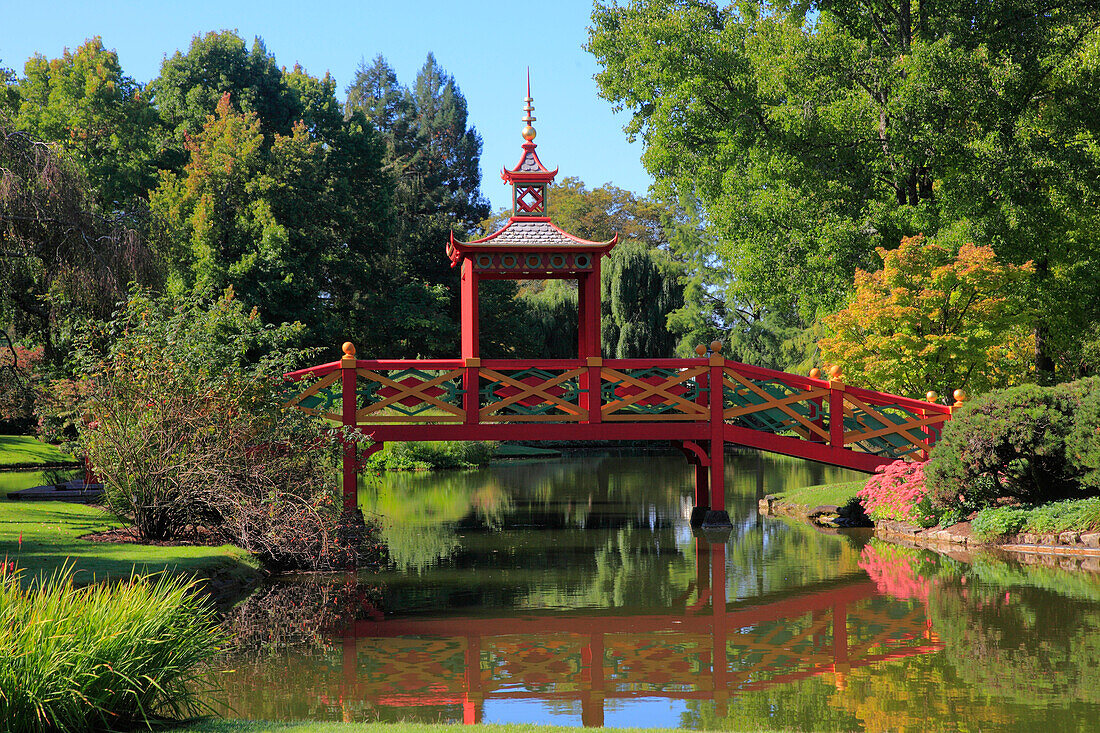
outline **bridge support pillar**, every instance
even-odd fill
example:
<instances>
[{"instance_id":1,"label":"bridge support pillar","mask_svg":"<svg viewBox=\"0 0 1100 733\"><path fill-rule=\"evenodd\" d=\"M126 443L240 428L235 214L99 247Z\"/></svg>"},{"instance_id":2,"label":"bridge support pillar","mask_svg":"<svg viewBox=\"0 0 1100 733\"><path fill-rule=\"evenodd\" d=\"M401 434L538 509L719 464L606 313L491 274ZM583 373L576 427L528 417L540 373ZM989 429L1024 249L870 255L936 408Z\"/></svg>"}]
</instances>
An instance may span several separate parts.
<instances>
[{"instance_id":1,"label":"bridge support pillar","mask_svg":"<svg viewBox=\"0 0 1100 733\"><path fill-rule=\"evenodd\" d=\"M732 529L732 524L725 508L724 451L725 422L724 410L725 374L725 359L721 353L721 343L714 341L708 367L709 399L710 404L709 479L710 506L704 515L701 525L702 529Z\"/></svg>"}]
</instances>

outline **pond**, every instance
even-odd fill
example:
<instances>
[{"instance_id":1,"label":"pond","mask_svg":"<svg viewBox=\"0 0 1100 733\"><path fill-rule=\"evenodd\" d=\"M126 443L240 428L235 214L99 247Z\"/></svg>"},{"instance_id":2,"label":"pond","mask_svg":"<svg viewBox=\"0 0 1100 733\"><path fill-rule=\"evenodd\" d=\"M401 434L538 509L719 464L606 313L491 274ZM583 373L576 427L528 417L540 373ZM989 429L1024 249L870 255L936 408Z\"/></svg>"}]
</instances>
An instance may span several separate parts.
<instances>
[{"instance_id":1,"label":"pond","mask_svg":"<svg viewBox=\"0 0 1100 733\"><path fill-rule=\"evenodd\" d=\"M590 457L494 466L477 471L363 478L360 506L383 517L391 562L381 574L291 577L260 591L235 609L230 619L240 645L217 675L223 715L250 719L463 722L747 729L878 730L1084 730L1100 719L1100 576L984 556L970 563L872 540L867 530L829 531L757 514L757 497L781 488L855 479L858 474L793 459L745 453L728 458L727 505L734 527L728 537L693 533L689 525L693 480L687 462L675 456Z\"/></svg>"}]
</instances>

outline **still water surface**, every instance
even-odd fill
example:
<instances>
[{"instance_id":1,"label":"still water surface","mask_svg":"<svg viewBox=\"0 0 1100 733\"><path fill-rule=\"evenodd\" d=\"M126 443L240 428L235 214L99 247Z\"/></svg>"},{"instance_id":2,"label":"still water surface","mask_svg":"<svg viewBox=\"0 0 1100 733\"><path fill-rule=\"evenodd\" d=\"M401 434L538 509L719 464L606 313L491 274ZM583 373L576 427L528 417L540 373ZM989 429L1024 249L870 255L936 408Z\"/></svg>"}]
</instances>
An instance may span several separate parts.
<instances>
[{"instance_id":1,"label":"still water surface","mask_svg":"<svg viewBox=\"0 0 1100 733\"><path fill-rule=\"evenodd\" d=\"M730 458L726 503L735 529L726 537L695 536L689 526L693 474L679 457L589 458L495 466L471 472L391 475L363 480L360 505L383 518L391 565L379 574L291 578L262 590L235 610L231 619L241 647L219 677L229 718L463 722L747 729L852 730L1097 730L1100 725L1100 578L1088 573L1029 567L989 556L969 563L871 540L866 530L831 535L800 524L758 516L756 497L785 487L854 479L860 475L792 459L745 454Z\"/></svg>"}]
</instances>

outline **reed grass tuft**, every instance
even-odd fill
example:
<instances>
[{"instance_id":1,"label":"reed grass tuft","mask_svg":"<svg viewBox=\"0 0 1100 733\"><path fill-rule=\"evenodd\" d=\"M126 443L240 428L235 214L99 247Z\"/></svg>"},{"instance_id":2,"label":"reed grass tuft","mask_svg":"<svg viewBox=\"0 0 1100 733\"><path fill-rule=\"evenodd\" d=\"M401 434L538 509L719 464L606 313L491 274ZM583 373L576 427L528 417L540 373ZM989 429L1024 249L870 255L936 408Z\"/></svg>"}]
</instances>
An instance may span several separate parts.
<instances>
[{"instance_id":1,"label":"reed grass tuft","mask_svg":"<svg viewBox=\"0 0 1100 733\"><path fill-rule=\"evenodd\" d=\"M75 587L71 565L46 578L25 585L18 570L0 569L0 731L27 733L59 731L72 732L145 728L160 720L190 718L208 710L203 698L202 665L224 642L224 634L216 623L208 604L194 593L194 581L164 575L154 578L132 577L129 582Z\"/></svg>"}]
</instances>

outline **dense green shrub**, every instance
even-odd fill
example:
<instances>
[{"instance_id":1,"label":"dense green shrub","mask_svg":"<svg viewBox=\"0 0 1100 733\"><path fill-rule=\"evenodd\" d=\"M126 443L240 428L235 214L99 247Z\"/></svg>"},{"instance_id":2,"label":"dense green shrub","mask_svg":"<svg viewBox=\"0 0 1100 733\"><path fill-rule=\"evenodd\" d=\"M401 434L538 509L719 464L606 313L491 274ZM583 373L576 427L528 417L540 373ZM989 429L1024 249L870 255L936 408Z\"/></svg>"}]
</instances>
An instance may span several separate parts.
<instances>
[{"instance_id":1,"label":"dense green shrub","mask_svg":"<svg viewBox=\"0 0 1100 733\"><path fill-rule=\"evenodd\" d=\"M62 570L39 584L24 586L19 573L11 573L0 567L0 731L18 732L115 730L148 725L163 717L190 717L207 709L199 695L201 665L225 640L207 605L194 594L192 585L183 580L164 577L154 581L134 577L129 583L73 587L71 569Z\"/></svg>"},{"instance_id":2,"label":"dense green shrub","mask_svg":"<svg viewBox=\"0 0 1100 733\"><path fill-rule=\"evenodd\" d=\"M1073 388L1044 388L1032 384L985 394L959 411L947 424L927 463L925 474L932 506L938 510L954 507L976 509L1006 500L1028 503L1036 503L1071 497L1079 489L1074 470L1066 458L1066 438L1072 428L1077 401Z\"/></svg>"},{"instance_id":3,"label":"dense green shrub","mask_svg":"<svg viewBox=\"0 0 1100 733\"><path fill-rule=\"evenodd\" d=\"M1065 440L1066 458L1070 468L1082 486L1094 490L1100 490L1100 378L1094 377L1063 385L1062 389L1069 395L1074 405L1072 426Z\"/></svg>"},{"instance_id":4,"label":"dense green shrub","mask_svg":"<svg viewBox=\"0 0 1100 733\"><path fill-rule=\"evenodd\" d=\"M485 465L490 462L498 444L490 442L448 441L437 442L395 442L387 443L382 450L372 455L368 462L368 467L374 470L427 470L473 468Z\"/></svg>"}]
</instances>

